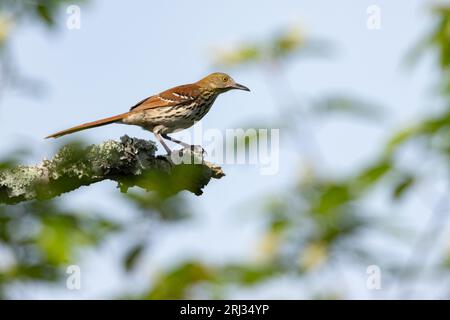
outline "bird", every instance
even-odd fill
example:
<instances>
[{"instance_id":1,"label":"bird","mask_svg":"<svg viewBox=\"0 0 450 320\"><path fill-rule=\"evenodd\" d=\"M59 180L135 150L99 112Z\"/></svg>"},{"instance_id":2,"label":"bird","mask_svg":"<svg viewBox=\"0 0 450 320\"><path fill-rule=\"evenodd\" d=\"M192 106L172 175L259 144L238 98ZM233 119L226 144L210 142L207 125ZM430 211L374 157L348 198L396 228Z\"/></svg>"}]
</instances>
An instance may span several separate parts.
<instances>
[{"instance_id":1,"label":"bird","mask_svg":"<svg viewBox=\"0 0 450 320\"><path fill-rule=\"evenodd\" d=\"M220 72L214 72L194 83L177 86L157 94L144 99L132 106L128 112L91 122L86 123L64 130L57 132L46 137L46 139L51 138L56 138L84 130L114 123L139 126L146 130L152 132L164 148L169 155L172 152L163 139L168 140L181 145L185 148L191 148L195 147L171 137L168 134L189 128L204 117L208 112L219 95L231 90L239 90L250 91L249 88L236 82L228 74Z\"/></svg>"}]
</instances>

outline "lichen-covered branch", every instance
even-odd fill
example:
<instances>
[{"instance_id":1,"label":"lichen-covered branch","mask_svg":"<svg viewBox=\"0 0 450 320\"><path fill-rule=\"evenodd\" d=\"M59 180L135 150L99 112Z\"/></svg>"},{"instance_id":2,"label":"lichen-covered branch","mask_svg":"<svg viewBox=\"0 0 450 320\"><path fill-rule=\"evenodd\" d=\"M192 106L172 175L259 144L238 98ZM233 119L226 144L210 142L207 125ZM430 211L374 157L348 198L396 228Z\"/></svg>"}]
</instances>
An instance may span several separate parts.
<instances>
[{"instance_id":1,"label":"lichen-covered branch","mask_svg":"<svg viewBox=\"0 0 450 320\"><path fill-rule=\"evenodd\" d=\"M84 147L73 145L64 146L51 160L45 160L35 166L18 166L0 170L0 203L13 204L32 199L50 199L83 186L106 180L116 181L121 191L125 192L131 187L137 186L149 191L157 192L162 196L169 196L183 190L188 190L198 195L202 194L203 187L207 185L211 178L219 179L225 175L220 167L207 162L198 161L191 164L174 164L169 156L155 156L156 147L154 142L122 136L120 141L107 141L101 144ZM195 153L190 153L189 157L202 157Z\"/></svg>"}]
</instances>

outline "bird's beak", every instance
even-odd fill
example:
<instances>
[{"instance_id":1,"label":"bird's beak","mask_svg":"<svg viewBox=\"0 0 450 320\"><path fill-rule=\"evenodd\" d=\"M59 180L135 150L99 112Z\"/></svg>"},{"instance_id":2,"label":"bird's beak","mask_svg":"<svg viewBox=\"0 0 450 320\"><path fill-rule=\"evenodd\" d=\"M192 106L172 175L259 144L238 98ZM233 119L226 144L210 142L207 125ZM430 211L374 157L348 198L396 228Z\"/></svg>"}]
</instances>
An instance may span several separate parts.
<instances>
[{"instance_id":1,"label":"bird's beak","mask_svg":"<svg viewBox=\"0 0 450 320\"><path fill-rule=\"evenodd\" d=\"M231 87L234 89L242 90L246 91L250 91L251 90L247 87L243 85L236 83Z\"/></svg>"}]
</instances>

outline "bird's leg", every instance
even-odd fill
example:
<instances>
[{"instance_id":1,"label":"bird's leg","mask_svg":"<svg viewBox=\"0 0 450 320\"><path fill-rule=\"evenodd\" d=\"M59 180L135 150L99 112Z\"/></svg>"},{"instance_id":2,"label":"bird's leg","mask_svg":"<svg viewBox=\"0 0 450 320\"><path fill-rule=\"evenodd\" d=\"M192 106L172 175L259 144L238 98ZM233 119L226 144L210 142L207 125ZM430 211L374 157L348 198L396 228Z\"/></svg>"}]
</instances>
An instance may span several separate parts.
<instances>
[{"instance_id":1,"label":"bird's leg","mask_svg":"<svg viewBox=\"0 0 450 320\"><path fill-rule=\"evenodd\" d=\"M190 148L192 147L191 145L176 139L171 137L166 134L162 134L161 136L165 139L166 139L173 142L181 145L186 148Z\"/></svg>"},{"instance_id":2,"label":"bird's leg","mask_svg":"<svg viewBox=\"0 0 450 320\"><path fill-rule=\"evenodd\" d=\"M167 145L162 138L160 134L156 133L154 133L155 136L164 148L169 155L170 155L172 151L171 150Z\"/></svg>"},{"instance_id":3,"label":"bird's leg","mask_svg":"<svg viewBox=\"0 0 450 320\"><path fill-rule=\"evenodd\" d=\"M176 139L171 137L166 134L162 134L161 136L165 139L169 140L173 142L181 145L185 148L189 148L190 150L194 152L198 152L198 151L203 154L207 152L200 146L192 145L191 145ZM201 150L198 150L199 149Z\"/></svg>"}]
</instances>

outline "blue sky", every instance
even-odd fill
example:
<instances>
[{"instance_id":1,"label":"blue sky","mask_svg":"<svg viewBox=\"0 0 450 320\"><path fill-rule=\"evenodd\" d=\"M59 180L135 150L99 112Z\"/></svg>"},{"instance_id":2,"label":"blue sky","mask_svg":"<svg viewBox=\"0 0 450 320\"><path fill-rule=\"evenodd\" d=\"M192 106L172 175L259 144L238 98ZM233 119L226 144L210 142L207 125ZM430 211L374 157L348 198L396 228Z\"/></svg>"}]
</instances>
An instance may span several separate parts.
<instances>
[{"instance_id":1,"label":"blue sky","mask_svg":"<svg viewBox=\"0 0 450 320\"><path fill-rule=\"evenodd\" d=\"M118 2L95 0L81 7L81 30L65 29L66 12L60 12L60 31L49 34L41 27L28 25L14 30L13 50L22 73L40 80L46 88L45 94L37 99L17 92L7 92L0 104L0 153L5 154L23 143L29 144L35 151L29 162L52 156L57 142L43 139L48 134L77 124L124 112L138 100L173 86L195 81L214 70L211 66L215 49L246 40L263 39L279 29L296 24L304 28L306 35L332 41L337 46L332 58L302 59L288 64L287 74L302 102L331 93L344 93L357 96L384 107L386 116L383 121L374 123L339 117L321 122L312 128L327 162L322 169L333 174L344 174L377 154L382 143L393 129L399 128L420 117L430 93L428 85L434 76L429 58L412 71L401 67L400 62L408 51L429 28L430 21L425 13L431 1L367 1L363 0L323 1L166 1L162 2L138 1ZM208 185L203 196L186 195L198 214L192 222L163 232L147 267L143 267L142 274L152 273L156 268L187 256L200 256L209 261L217 262L247 257L256 243L259 225L255 203L267 194L290 185L293 163L301 165L302 156L291 142L282 140L280 173L274 176L261 176L257 167L225 165L226 178ZM255 119L272 119L279 111L268 90L264 75L250 68L242 70L229 70L234 79L252 89L251 94L232 92L220 97L203 122L203 127L224 129L239 127ZM118 219L131 219L123 206L113 183L105 182L63 196L68 206L92 208L116 215ZM114 255L105 251L87 256L88 276L97 279L78 296L101 296L122 285L118 271L98 257L114 260ZM119 138L122 134L153 139L150 133L131 126L112 125L76 134L93 143ZM366 8L373 3L381 8L381 30L372 31L366 28ZM120 244L107 244L110 252ZM46 291L36 294L46 296Z\"/></svg>"}]
</instances>

